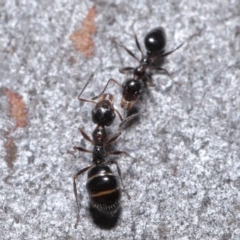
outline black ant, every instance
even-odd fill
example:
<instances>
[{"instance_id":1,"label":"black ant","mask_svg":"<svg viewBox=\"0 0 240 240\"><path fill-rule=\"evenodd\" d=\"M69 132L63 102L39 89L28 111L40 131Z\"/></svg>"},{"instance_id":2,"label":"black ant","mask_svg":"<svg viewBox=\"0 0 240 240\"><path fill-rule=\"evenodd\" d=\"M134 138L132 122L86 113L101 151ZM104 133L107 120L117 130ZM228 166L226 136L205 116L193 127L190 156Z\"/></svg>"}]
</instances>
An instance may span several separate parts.
<instances>
[{"instance_id":1,"label":"black ant","mask_svg":"<svg viewBox=\"0 0 240 240\"><path fill-rule=\"evenodd\" d=\"M131 71L133 72L133 77L126 80L124 82L122 85L114 79L109 79L102 92L97 96L92 98L93 101L103 95L109 83L113 82L122 88L123 92L122 93L121 107L126 111L130 110L136 102L140 103L143 107L142 111L125 118L121 123L119 127L123 126L123 124L136 117L146 112L146 106L140 101L140 97L144 90L146 81L150 86L154 86L150 74L147 72L148 68L165 71L169 75L166 69L156 66L159 61L164 59L167 56L179 49L183 44L179 45L178 47L171 51L165 52L166 39L164 29L160 27L154 29L148 33L145 37L144 43L148 54L144 55L136 35L135 36L135 42L138 48L142 55L141 61L138 59L135 54L124 46L122 46L129 54L139 62L139 66L135 68L131 67L126 67L119 70L122 74L126 72Z\"/></svg>"},{"instance_id":2,"label":"black ant","mask_svg":"<svg viewBox=\"0 0 240 240\"><path fill-rule=\"evenodd\" d=\"M106 161L105 158L108 155L117 155L124 154L130 157L132 157L124 151L106 151L105 146L115 141L121 134L121 132L114 134L108 138L106 133L105 126L110 126L115 118L115 111L116 111L113 107L113 96L109 94L105 94L109 98L105 98L103 94L92 112L92 116L93 122L97 124L97 126L92 134L92 139L85 133L83 129L79 129L82 136L94 146L92 151L86 149L82 147L74 147L74 150L78 150L83 152L92 153L92 164L84 168L77 172L74 176L73 186L74 192L75 197L78 208L78 214L77 223L79 218L79 212L80 208L77 199L77 192L76 181L77 177L88 170L88 179L86 187L92 204L97 210L106 214L112 214L116 213L119 207L119 203L121 198L121 191L119 184L118 177L114 175L109 166L107 165L115 164L124 190L125 190L122 180L121 176L121 172L118 164L116 160ZM87 83L84 88L79 95L78 100L92 102L94 101L79 98L83 91L86 87L93 75L91 75ZM126 191L129 200L131 198Z\"/></svg>"}]
</instances>

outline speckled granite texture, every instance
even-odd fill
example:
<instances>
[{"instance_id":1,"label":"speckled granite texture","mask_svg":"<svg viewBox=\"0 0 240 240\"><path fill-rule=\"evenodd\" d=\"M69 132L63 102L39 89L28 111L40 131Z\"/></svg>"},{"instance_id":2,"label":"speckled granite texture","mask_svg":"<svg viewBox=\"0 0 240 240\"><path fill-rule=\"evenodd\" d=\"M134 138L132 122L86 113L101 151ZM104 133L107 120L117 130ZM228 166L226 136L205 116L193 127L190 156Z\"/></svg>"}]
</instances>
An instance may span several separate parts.
<instances>
[{"instance_id":1,"label":"speckled granite texture","mask_svg":"<svg viewBox=\"0 0 240 240\"><path fill-rule=\"evenodd\" d=\"M87 58L75 50L69 36L80 27L93 2L60 0L56 1L21 1L1 0L0 5L0 152L1 159L0 164L0 239L8 240L17 239L31 240L44 239L68 240L93 239L130 239L223 240L240 240L240 81L240 1L152 1L95 1L97 14L95 20L97 32L93 39L95 45L94 56ZM80 169L90 164L92 155L72 151L72 147L82 145L90 149L91 145L83 140L78 130L80 126L90 135L95 126L91 121L91 104L81 104L77 99L78 94L91 73L95 72L94 79L84 93L85 97L95 96L111 76L121 82L127 77L118 73L118 68L125 66L136 66L137 62L122 49L117 47L114 40L125 45L138 54L134 41L134 30L143 46L143 38L148 30L157 26L165 27L167 38L167 49L170 50L194 35L184 46L168 57L164 66L171 74L176 84L163 74L154 75L155 88L150 88L143 101L147 106L147 113L128 127L114 144L117 149L126 151L140 160L136 163L130 158L123 156L117 158L122 170L123 181L132 198L129 202L124 192L122 199L122 213L114 228L104 229L95 224L89 210L88 196L85 188L86 174L78 178L79 199L81 207L79 224L75 230L76 206L72 186L72 176ZM22 96L27 109L28 125L14 130L14 120L9 115L7 98L3 91L7 88ZM8 167L6 161L6 138L14 140L16 158L13 168ZM115 103L119 110L120 88L113 86L108 90L115 95ZM117 131L119 121L118 118L110 129L113 133Z\"/></svg>"}]
</instances>

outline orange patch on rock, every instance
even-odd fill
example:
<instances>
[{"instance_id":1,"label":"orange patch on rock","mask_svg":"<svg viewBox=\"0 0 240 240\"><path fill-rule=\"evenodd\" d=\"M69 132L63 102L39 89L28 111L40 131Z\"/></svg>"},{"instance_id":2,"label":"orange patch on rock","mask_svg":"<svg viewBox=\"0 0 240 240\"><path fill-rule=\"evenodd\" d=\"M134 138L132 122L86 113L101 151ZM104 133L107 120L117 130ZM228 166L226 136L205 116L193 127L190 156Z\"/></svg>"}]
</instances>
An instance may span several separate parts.
<instances>
[{"instance_id":1,"label":"orange patch on rock","mask_svg":"<svg viewBox=\"0 0 240 240\"><path fill-rule=\"evenodd\" d=\"M6 151L5 161L6 161L9 168L13 168L13 163L16 159L17 153L17 146L16 146L12 137L10 137L6 134L7 135L6 137L7 141L5 142L4 147Z\"/></svg>"},{"instance_id":2,"label":"orange patch on rock","mask_svg":"<svg viewBox=\"0 0 240 240\"><path fill-rule=\"evenodd\" d=\"M22 98L19 94L11 91L12 90L6 89L5 88L5 93L8 98L9 105L9 109L10 117L14 118L16 122L15 126L16 128L21 127L26 127L28 123L27 119L27 115L28 111L27 110L24 102Z\"/></svg>"},{"instance_id":3,"label":"orange patch on rock","mask_svg":"<svg viewBox=\"0 0 240 240\"><path fill-rule=\"evenodd\" d=\"M93 55L94 47L94 43L92 38L93 36L96 32L96 26L94 20L94 19L96 15L96 8L93 6L88 12L88 13L85 19L84 20L81 28L73 33L74 34L70 35L70 40L73 41L75 49L78 51L79 51L86 57L90 57Z\"/></svg>"}]
</instances>

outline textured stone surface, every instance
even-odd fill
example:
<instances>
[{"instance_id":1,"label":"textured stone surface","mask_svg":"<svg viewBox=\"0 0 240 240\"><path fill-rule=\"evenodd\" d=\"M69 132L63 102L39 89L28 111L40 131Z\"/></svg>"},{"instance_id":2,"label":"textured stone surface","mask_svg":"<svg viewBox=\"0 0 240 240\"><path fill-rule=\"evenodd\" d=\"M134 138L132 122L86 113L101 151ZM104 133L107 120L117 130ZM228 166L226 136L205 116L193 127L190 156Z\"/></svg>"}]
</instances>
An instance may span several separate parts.
<instances>
[{"instance_id":1,"label":"textured stone surface","mask_svg":"<svg viewBox=\"0 0 240 240\"><path fill-rule=\"evenodd\" d=\"M240 110L240 70L239 66L240 54L239 1L224 2L219 0L195 2L187 1L121 1L102 1L96 4L96 14L95 21L97 32L93 38L95 48L93 56L86 59L81 53L76 51L69 37L81 26L93 3L82 1L11 1L1 1L0 28L0 157L1 188L0 201L0 226L1 238L5 240L16 239L176 239L186 240L191 239L240 239L240 160ZM143 48L143 38L147 31L156 26L165 27L167 38L167 49L170 50L194 35L183 47L168 57L164 66L171 74L176 84L172 84L170 79L161 73L153 76L157 87L151 88L142 101L147 105L147 113L126 129L115 143L116 149L123 150L140 159L137 163L130 158L123 156L118 158L125 185L132 198L129 202L123 192L122 213L115 228L108 230L102 229L94 223L88 208L88 196L85 188L86 175L79 177L78 184L81 208L79 226L74 230L77 210L72 187L72 176L80 169L90 164L92 155L74 152L71 147L85 145L90 150L92 146L82 139L77 127L82 127L90 135L94 128L91 118L91 104L81 104L77 99L78 94L91 73L95 72L94 79L84 93L85 97L95 96L111 76L122 83L126 77L118 73L118 68L125 66L136 66L137 62L122 49L117 47L113 40L123 44L139 54L134 42L134 30ZM28 126L16 128L14 120L9 113L8 99L5 93L6 88L22 97L27 109L28 119ZM11 170L5 160L7 152L6 143L10 138L13 143L16 157ZM117 108L120 98L120 90L116 85L107 89L115 95ZM119 118L110 129L113 133L117 131Z\"/></svg>"}]
</instances>

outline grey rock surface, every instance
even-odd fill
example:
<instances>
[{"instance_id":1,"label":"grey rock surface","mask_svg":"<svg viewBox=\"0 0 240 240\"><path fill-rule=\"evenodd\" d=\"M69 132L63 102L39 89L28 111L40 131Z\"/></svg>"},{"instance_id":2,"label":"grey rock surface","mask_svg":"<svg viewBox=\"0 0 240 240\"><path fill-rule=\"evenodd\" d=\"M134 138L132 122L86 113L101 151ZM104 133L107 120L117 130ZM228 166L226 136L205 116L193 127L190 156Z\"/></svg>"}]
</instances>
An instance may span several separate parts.
<instances>
[{"instance_id":1,"label":"grey rock surface","mask_svg":"<svg viewBox=\"0 0 240 240\"><path fill-rule=\"evenodd\" d=\"M0 117L0 170L1 174L0 189L0 225L1 239L7 240L14 239L72 239L170 239L185 240L200 239L219 240L240 239L240 130L240 54L240 5L239 1L157 1L102 1L95 3L97 14L95 20L97 32L94 37L95 49L92 58L87 58L75 50L69 36L80 27L93 3L85 1L1 1L0 28ZM128 127L113 145L118 149L126 151L139 160L135 161L125 156L117 158L121 168L123 180L132 200L128 200L125 193L122 198L122 213L115 227L107 230L96 225L89 211L89 202L85 187L87 174L78 178L79 201L81 208L79 225L74 229L77 210L72 187L72 177L80 169L91 163L91 155L72 151L72 147L82 145L91 150L91 145L83 140L78 130L80 126L90 135L95 126L91 121L91 110L94 105L79 103L77 96L91 73L95 73L94 79L84 93L84 97L89 98L99 92L111 76L121 82L127 77L120 74L117 70L124 66L136 66L137 62L122 49L116 46L113 39L140 55L133 41L135 31L142 46L144 35L151 29L158 26L164 27L167 37L167 49L171 50L186 40L184 46L168 57L164 66L171 74L174 84L169 77L163 74L156 74L152 77L157 87L149 88L149 94L145 94L143 101L147 108L147 112ZM7 135L14 139L16 158L13 168L9 168L6 162L6 133L14 128L14 120L9 117L8 100L4 92L6 88L22 96L28 110L28 126L16 129ZM120 110L119 104L121 89L113 85L107 90L114 94L116 107ZM118 118L109 130L113 133L117 131L120 122Z\"/></svg>"}]
</instances>

